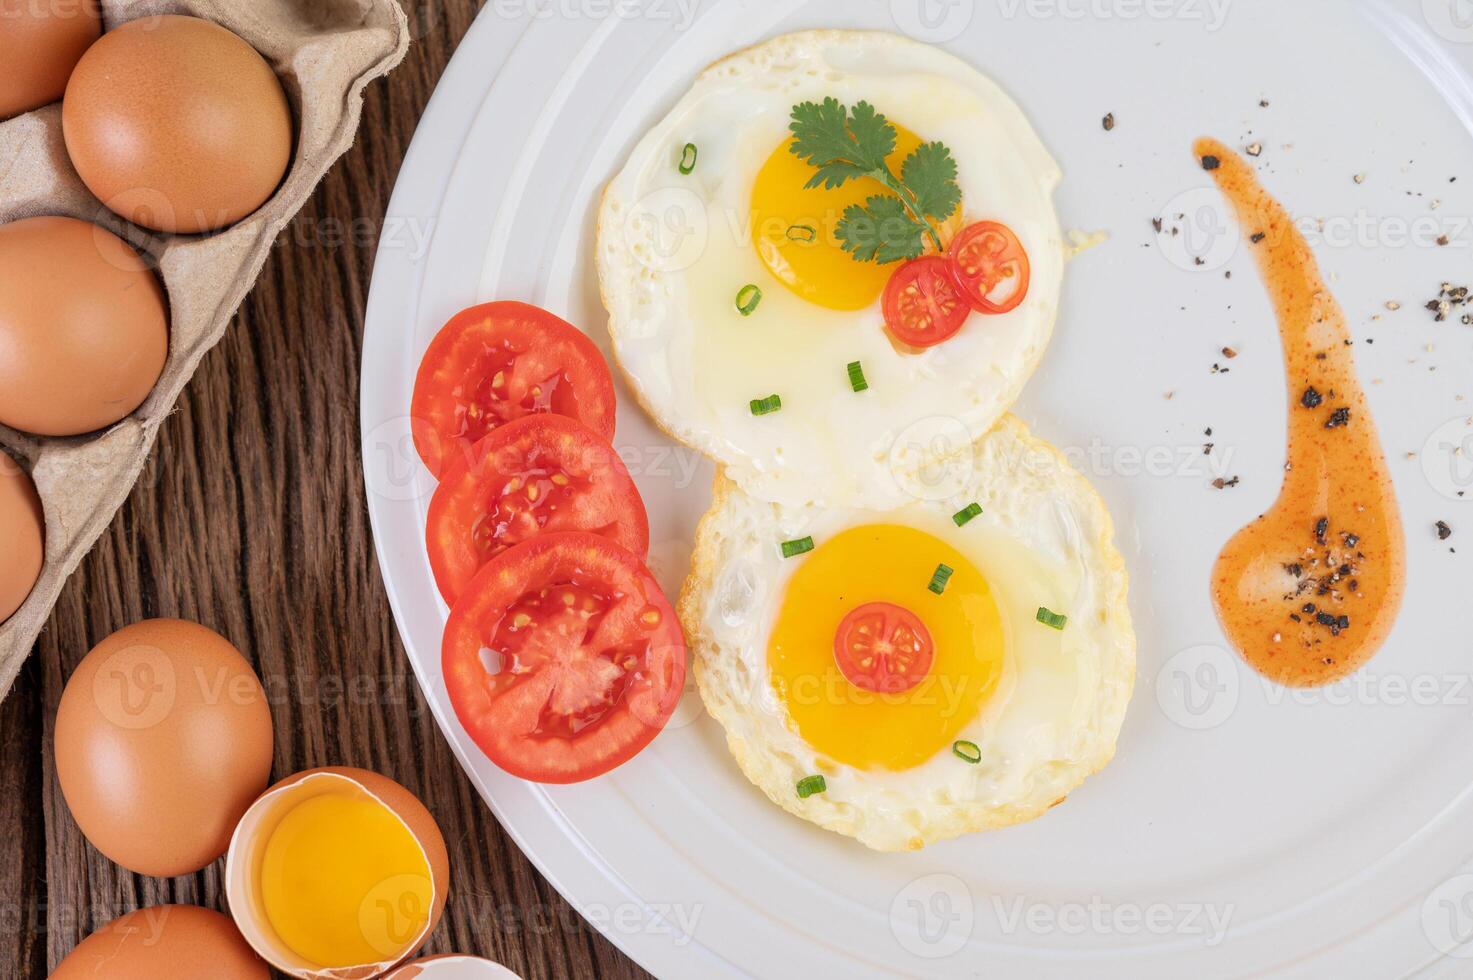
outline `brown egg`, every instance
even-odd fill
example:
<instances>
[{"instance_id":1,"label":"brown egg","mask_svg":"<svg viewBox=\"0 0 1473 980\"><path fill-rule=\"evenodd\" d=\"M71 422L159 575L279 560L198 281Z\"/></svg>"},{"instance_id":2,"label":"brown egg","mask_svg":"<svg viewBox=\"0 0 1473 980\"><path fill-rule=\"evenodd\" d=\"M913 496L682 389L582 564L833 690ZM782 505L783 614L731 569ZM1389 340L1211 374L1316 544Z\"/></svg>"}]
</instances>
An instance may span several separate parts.
<instances>
[{"instance_id":1,"label":"brown egg","mask_svg":"<svg viewBox=\"0 0 1473 980\"><path fill-rule=\"evenodd\" d=\"M37 435L64 436L83 434L114 424L134 411L155 387L166 360L169 341L167 308L161 284L142 258L127 243L99 226L66 217L37 217L0 225L0 423Z\"/></svg>"},{"instance_id":2,"label":"brown egg","mask_svg":"<svg viewBox=\"0 0 1473 980\"><path fill-rule=\"evenodd\" d=\"M268 783L272 759L272 723L264 690L249 664L229 642L204 626L177 620L147 620L120 630L96 646L70 676L58 708L55 726L56 768L63 794L84 836L109 859L136 873L167 877L195 872L224 854L240 817Z\"/></svg>"},{"instance_id":3,"label":"brown egg","mask_svg":"<svg viewBox=\"0 0 1473 980\"><path fill-rule=\"evenodd\" d=\"M98 0L0 0L0 66L4 66L3 81L0 85L0 120L61 100L73 68L89 47L101 34L102 24Z\"/></svg>"},{"instance_id":4,"label":"brown egg","mask_svg":"<svg viewBox=\"0 0 1473 980\"><path fill-rule=\"evenodd\" d=\"M109 208L133 222L162 232L192 234L229 226L254 212L271 197L286 173L291 158L293 131L290 107L280 83L268 63L244 40L210 21L184 16L160 16L129 22L110 31L85 54L69 81L63 107L64 136L71 160L88 188Z\"/></svg>"},{"instance_id":5,"label":"brown egg","mask_svg":"<svg viewBox=\"0 0 1473 980\"><path fill-rule=\"evenodd\" d=\"M212 910L182 905L164 905L141 909L118 918L93 933L73 950L50 976L50 980L143 980L270 980L269 968L253 952L228 917Z\"/></svg>"},{"instance_id":6,"label":"brown egg","mask_svg":"<svg viewBox=\"0 0 1473 980\"><path fill-rule=\"evenodd\" d=\"M44 553L44 519L42 505L30 476L4 452L0 450L0 541L6 542L7 556L0 566L0 624L15 613L32 591L42 569Z\"/></svg>"}]
</instances>

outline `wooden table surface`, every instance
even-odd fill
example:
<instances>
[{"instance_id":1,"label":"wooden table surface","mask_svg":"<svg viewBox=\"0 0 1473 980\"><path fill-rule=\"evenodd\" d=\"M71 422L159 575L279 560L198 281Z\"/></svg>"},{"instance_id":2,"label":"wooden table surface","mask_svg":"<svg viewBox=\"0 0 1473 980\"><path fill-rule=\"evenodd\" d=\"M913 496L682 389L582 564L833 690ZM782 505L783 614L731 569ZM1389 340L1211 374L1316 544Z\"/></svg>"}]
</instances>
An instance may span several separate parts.
<instances>
[{"instance_id":1,"label":"wooden table surface","mask_svg":"<svg viewBox=\"0 0 1473 980\"><path fill-rule=\"evenodd\" d=\"M59 792L50 744L55 711L66 678L84 654L107 634L139 619L166 615L198 621L221 632L252 658L272 697L276 744L274 779L321 764L346 764L384 772L418 793L439 821L450 850L452 882L447 911L424 952L465 952L494 958L526 978L646 976L554 892L509 839L456 764L417 688L395 629L373 551L358 449L358 385L364 310L379 229L400 164L435 84L480 5L474 0L404 0L417 38L406 60L392 75L369 86L357 145L337 164L282 239L223 343L208 356L161 435L153 458L127 504L69 584L16 687L0 707L0 836L9 857L0 862L0 977L41 978L92 930L135 908L173 901L221 908L222 861L194 876L159 881L129 874L99 855L81 836Z\"/></svg>"}]
</instances>

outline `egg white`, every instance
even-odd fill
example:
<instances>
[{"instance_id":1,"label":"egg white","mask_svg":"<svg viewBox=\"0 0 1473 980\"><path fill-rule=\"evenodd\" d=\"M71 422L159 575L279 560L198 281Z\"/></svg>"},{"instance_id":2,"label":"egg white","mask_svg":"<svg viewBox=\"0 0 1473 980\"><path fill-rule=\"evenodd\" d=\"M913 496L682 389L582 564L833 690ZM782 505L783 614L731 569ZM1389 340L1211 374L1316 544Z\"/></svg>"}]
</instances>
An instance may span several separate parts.
<instances>
[{"instance_id":1,"label":"egg white","mask_svg":"<svg viewBox=\"0 0 1473 980\"><path fill-rule=\"evenodd\" d=\"M1046 347L1056 316L1066 250L1051 197L1061 172L1018 107L999 87L968 64L938 49L892 34L829 30L784 35L729 57L706 70L665 118L645 135L605 192L598 219L597 267L616 358L644 407L668 434L716 458L733 481L760 497L792 503L856 501L882 507L906 496L891 459L895 451L947 452L984 434L1016 399ZM786 137L793 105L830 96L851 107L863 99L923 139L945 142L958 164L966 220L998 220L1013 228L1031 257L1031 288L1022 306L1003 316L972 315L957 336L922 353L898 351L884 330L880 304L852 313L830 310L796 297L765 269L751 241L751 194L756 174ZM750 317L736 311L735 296L747 282L761 286L763 299ZM750 401L780 394L782 411L754 417ZM845 367L861 361L870 390L853 393ZM686 176L677 167L686 143L698 146L697 166ZM937 440L938 418L959 435Z\"/></svg>"},{"instance_id":2,"label":"egg white","mask_svg":"<svg viewBox=\"0 0 1473 980\"><path fill-rule=\"evenodd\" d=\"M1135 677L1135 642L1127 601L1127 577L1104 502L1054 447L1030 436L1022 423L1008 415L958 463L955 496L940 500L915 500L884 511L762 502L724 475L718 476L715 502L699 528L692 570L679 608L704 704L726 731L728 747L746 776L780 807L880 851L906 850L974 831L997 828L1036 818L1111 760ZM1004 622L1004 660L1001 683L958 737L978 744L981 764L968 765L946 748L915 768L900 771L862 770L821 758L802 738L772 689L766 649L789 582L803 558L784 559L779 543L811 534L819 544L847 528L878 523L902 524L927 532L961 551L989 581ZM795 789L798 779L824 773L828 790L801 800ZM1040 606L1069 615L1063 631L1035 621ZM975 500L982 514L958 529L951 516Z\"/></svg>"}]
</instances>

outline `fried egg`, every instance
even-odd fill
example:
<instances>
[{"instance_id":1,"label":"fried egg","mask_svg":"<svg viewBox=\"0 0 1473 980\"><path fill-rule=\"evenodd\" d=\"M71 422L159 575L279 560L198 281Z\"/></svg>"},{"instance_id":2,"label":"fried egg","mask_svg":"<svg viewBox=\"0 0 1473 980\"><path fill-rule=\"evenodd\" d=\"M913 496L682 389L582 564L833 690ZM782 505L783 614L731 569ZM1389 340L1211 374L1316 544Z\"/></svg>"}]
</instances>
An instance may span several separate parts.
<instances>
[{"instance_id":1,"label":"fried egg","mask_svg":"<svg viewBox=\"0 0 1473 980\"><path fill-rule=\"evenodd\" d=\"M879 507L905 495L892 476L896 446L932 452L934 419L946 419L969 442L985 433L1013 403L1045 350L1056 317L1065 249L1051 197L1061 172L1021 111L995 83L944 51L899 36L873 32L815 31L782 36L729 57L706 70L664 119L646 134L606 189L598 217L596 259L615 355L641 403L665 432L717 459L730 479L758 497L790 503L856 501ZM885 330L881 294L899 263L860 262L844 251L835 230L845 210L887 190L874 177L860 177L835 188L805 187L815 168L790 151L793 107L828 97L850 108L866 101L892 123L897 137L889 168L900 175L905 157L921 143L943 142L957 163L961 205L938 231L942 243L962 225L986 219L1009 225L1029 253L1032 283L1020 307L999 316L971 315L956 336L924 351L902 347ZM869 387L857 393L848 368L857 362ZM941 440L940 451L955 451L956 440Z\"/></svg>"},{"instance_id":2,"label":"fried egg","mask_svg":"<svg viewBox=\"0 0 1473 980\"><path fill-rule=\"evenodd\" d=\"M692 572L679 603L700 693L745 775L781 808L882 851L911 850L942 839L1030 820L1054 806L1112 758L1134 679L1135 643L1127 602L1127 577L1103 500L1060 453L1010 416L954 460L953 497L915 500L882 510L764 502L720 474L713 505L698 531ZM918 671L891 686L875 685L876 660L902 663L924 644L931 646ZM909 611L911 627L889 634L864 626L870 609ZM859 660L846 656L835 636L862 640Z\"/></svg>"}]
</instances>

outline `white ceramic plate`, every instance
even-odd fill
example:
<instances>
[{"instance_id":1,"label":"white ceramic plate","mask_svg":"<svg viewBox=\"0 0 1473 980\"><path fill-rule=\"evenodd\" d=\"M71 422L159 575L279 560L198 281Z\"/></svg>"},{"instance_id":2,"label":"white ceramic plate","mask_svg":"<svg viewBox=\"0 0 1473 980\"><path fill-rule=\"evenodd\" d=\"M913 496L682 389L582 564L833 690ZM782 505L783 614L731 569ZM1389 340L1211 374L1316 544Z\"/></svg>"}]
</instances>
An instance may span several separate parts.
<instances>
[{"instance_id":1,"label":"white ceramic plate","mask_svg":"<svg viewBox=\"0 0 1473 980\"><path fill-rule=\"evenodd\" d=\"M1473 643L1465 626L1473 536L1473 441L1469 436L1473 327L1435 322L1421 304L1471 271L1473 24L1456 0L899 0L884 2L490 0L448 70L421 124L387 217L369 305L363 369L364 458L380 561L404 642L425 692L461 762L509 832L566 897L628 953L660 977L927 976L1176 978L1466 976L1473 956L1473 799ZM451 313L490 297L531 300L585 326L607 348L591 261L596 196L645 128L664 113L703 65L734 49L786 30L820 25L902 30L954 50L1000 81L1020 102L1066 170L1058 204L1066 225L1111 235L1071 265L1054 344L1016 411L1042 435L1069 449L1108 499L1132 574L1141 677L1114 764L1038 822L901 855L879 855L782 814L742 779L691 691L667 732L631 764L591 784L550 790L508 778L483 759L451 712L438 670L444 609L431 580L421 536L431 483L414 458L405 417L420 353ZM1268 186L1308 223L1323 267L1363 342L1357 352L1396 478L1410 537L1409 597L1390 643L1360 676L1326 691L1291 694L1264 684L1226 651L1208 601L1208 570L1221 543L1275 497L1283 458L1284 386L1272 316L1249 257L1210 225L1220 210L1189 150L1199 134L1261 145ZM682 578L694 523L708 501L708 466L660 437L625 392L618 439L651 509L655 571L673 594ZM1149 219L1187 213L1188 234L1158 242ZM1242 477L1236 489L1211 489L1216 475ZM1438 518L1457 529L1446 543L1431 532Z\"/></svg>"}]
</instances>

